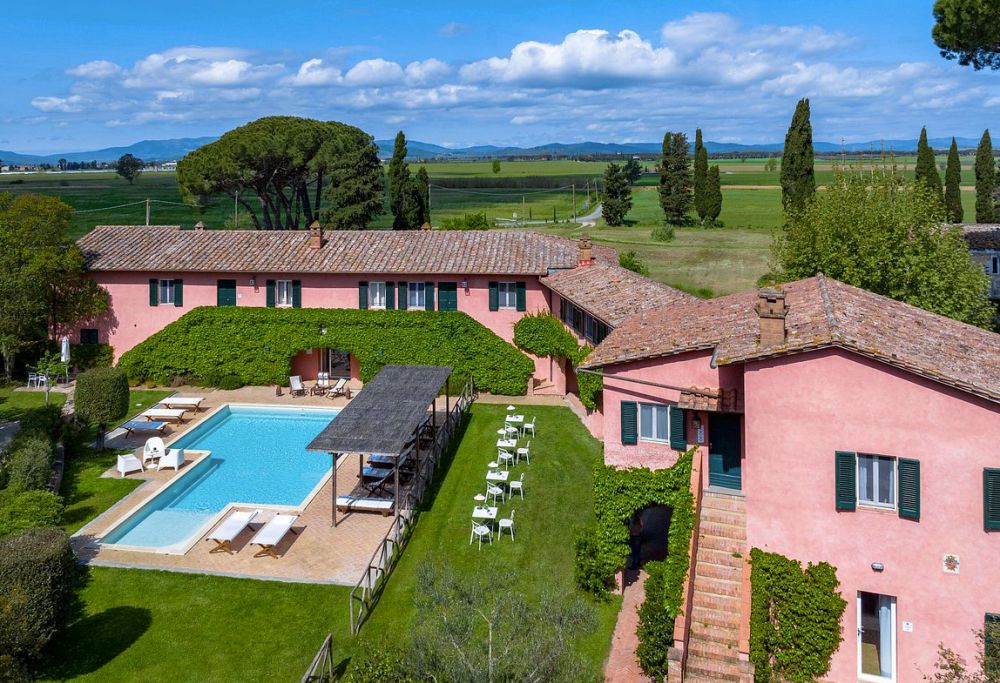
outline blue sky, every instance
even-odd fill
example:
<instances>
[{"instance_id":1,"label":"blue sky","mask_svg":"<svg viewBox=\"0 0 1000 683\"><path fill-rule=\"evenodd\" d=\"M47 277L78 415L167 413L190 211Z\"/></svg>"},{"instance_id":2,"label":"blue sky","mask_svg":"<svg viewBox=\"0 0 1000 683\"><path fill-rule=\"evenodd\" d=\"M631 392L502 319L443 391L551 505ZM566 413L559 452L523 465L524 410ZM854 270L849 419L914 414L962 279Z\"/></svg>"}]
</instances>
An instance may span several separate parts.
<instances>
[{"instance_id":1,"label":"blue sky","mask_svg":"<svg viewBox=\"0 0 1000 683\"><path fill-rule=\"evenodd\" d=\"M750 143L781 140L796 99L811 97L816 138L830 141L911 138L926 124L932 137L979 135L1000 112L1000 73L972 71L940 58L931 40L931 0L816 3L784 0L696 2L631 0L627 2L449 2L285 3L245 1L230 9L211 1L81 3L51 0L6 6L0 31L5 49L0 59L0 149L40 153L82 150L152 139L214 135L265 114L290 114L345 121L383 138L402 128L410 138L454 146L489 143L528 145L556 141L652 141L668 130L703 128L707 139Z\"/></svg>"}]
</instances>

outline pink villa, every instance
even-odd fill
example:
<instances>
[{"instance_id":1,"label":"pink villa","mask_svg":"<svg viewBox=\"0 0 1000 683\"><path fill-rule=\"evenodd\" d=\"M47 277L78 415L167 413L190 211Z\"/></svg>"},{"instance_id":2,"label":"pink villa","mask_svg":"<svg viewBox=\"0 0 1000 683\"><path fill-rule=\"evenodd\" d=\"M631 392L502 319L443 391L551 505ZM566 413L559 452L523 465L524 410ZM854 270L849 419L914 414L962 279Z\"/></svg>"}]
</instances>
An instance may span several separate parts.
<instances>
[{"instance_id":1,"label":"pink villa","mask_svg":"<svg viewBox=\"0 0 1000 683\"><path fill-rule=\"evenodd\" d=\"M697 514L684 615L676 621L672 657L689 680L748 680L749 575L743 559L754 546L805 562L827 561L836 567L847 609L842 620L843 639L827 677L832 681L913 682L933 672L939 642L975 663L975 632L1000 613L1000 336L819 276L773 289L663 307L633 316L615 329L584 364L604 371L605 459L616 466L667 467L690 445L698 446L692 482Z\"/></svg>"}]
</instances>

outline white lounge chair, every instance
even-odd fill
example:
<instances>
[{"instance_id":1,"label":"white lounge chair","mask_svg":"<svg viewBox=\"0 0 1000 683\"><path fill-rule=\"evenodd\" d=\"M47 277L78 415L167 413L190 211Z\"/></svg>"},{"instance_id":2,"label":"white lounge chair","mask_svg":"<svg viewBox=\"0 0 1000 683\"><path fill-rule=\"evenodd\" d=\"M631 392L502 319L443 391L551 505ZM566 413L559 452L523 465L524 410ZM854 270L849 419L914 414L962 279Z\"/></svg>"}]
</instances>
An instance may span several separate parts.
<instances>
[{"instance_id":1,"label":"white lounge chair","mask_svg":"<svg viewBox=\"0 0 1000 683\"><path fill-rule=\"evenodd\" d=\"M301 376L290 376L289 379L290 392L292 396L304 396L306 393L306 389L302 383Z\"/></svg>"},{"instance_id":2,"label":"white lounge chair","mask_svg":"<svg viewBox=\"0 0 1000 683\"><path fill-rule=\"evenodd\" d=\"M185 453L184 449L177 449L171 448L163 455L159 459L157 463L157 471L171 466L176 471L185 463Z\"/></svg>"},{"instance_id":3,"label":"white lounge chair","mask_svg":"<svg viewBox=\"0 0 1000 683\"><path fill-rule=\"evenodd\" d=\"M201 397L184 397L172 396L159 401L159 405L168 408L178 408L197 412L205 398Z\"/></svg>"},{"instance_id":4,"label":"white lounge chair","mask_svg":"<svg viewBox=\"0 0 1000 683\"><path fill-rule=\"evenodd\" d=\"M337 510L341 512L372 512L387 516L392 513L394 502L392 499L369 498L349 496L338 496L336 500Z\"/></svg>"},{"instance_id":5,"label":"white lounge chair","mask_svg":"<svg viewBox=\"0 0 1000 683\"><path fill-rule=\"evenodd\" d=\"M142 456L142 460L144 464L151 460L155 460L163 456L166 451L163 439L157 436L148 438L143 447Z\"/></svg>"},{"instance_id":6,"label":"white lounge chair","mask_svg":"<svg viewBox=\"0 0 1000 683\"><path fill-rule=\"evenodd\" d=\"M142 463L135 455L128 454L124 455L118 455L116 469L120 474L123 479L127 473L135 471L144 471Z\"/></svg>"},{"instance_id":7,"label":"white lounge chair","mask_svg":"<svg viewBox=\"0 0 1000 683\"><path fill-rule=\"evenodd\" d=\"M332 398L346 395L346 390L347 378L339 378L333 387L328 390L327 396Z\"/></svg>"},{"instance_id":8,"label":"white lounge chair","mask_svg":"<svg viewBox=\"0 0 1000 683\"><path fill-rule=\"evenodd\" d=\"M232 543L261 511L256 510L252 511L234 511L210 534L206 537L206 541L212 541L217 544L209 553L222 552L233 554Z\"/></svg>"},{"instance_id":9,"label":"white lounge chair","mask_svg":"<svg viewBox=\"0 0 1000 683\"><path fill-rule=\"evenodd\" d=\"M298 520L298 515L277 514L263 526L251 540L249 544L261 546L261 550L256 553L253 557L269 556L278 560L279 556L274 549L281 541L288 532L297 533L291 526Z\"/></svg>"},{"instance_id":10,"label":"white lounge chair","mask_svg":"<svg viewBox=\"0 0 1000 683\"><path fill-rule=\"evenodd\" d=\"M150 408L139 415L145 418L149 421L163 421L182 422L186 411L182 409L156 408Z\"/></svg>"}]
</instances>

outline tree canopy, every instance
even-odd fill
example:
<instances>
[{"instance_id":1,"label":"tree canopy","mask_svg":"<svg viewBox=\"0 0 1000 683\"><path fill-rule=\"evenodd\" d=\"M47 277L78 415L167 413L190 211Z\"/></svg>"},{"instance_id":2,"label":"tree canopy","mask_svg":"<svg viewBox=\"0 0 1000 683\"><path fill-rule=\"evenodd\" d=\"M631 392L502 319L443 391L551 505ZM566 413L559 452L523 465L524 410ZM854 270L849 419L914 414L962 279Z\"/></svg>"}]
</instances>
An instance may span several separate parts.
<instances>
[{"instance_id":1,"label":"tree canopy","mask_svg":"<svg viewBox=\"0 0 1000 683\"><path fill-rule=\"evenodd\" d=\"M692 203L692 174L689 165L689 145L685 134L667 132L664 136L660 165L659 200L667 223L682 223L688 220L687 215Z\"/></svg>"},{"instance_id":2,"label":"tree canopy","mask_svg":"<svg viewBox=\"0 0 1000 683\"><path fill-rule=\"evenodd\" d=\"M943 203L925 184L906 180L893 171L881 170L870 174L838 172L833 182L800 211L791 214L776 246L782 279L792 280L811 276L821 272L838 280L966 322L986 327L991 326L995 311L987 298L989 279L972 259L960 228L946 226Z\"/></svg>"},{"instance_id":3,"label":"tree canopy","mask_svg":"<svg viewBox=\"0 0 1000 683\"><path fill-rule=\"evenodd\" d=\"M956 140L953 136L948 155L945 176L944 200L947 218L951 223L962 223L964 215L961 197L961 163Z\"/></svg>"},{"instance_id":4,"label":"tree canopy","mask_svg":"<svg viewBox=\"0 0 1000 683\"><path fill-rule=\"evenodd\" d=\"M135 180L140 175L143 169L143 161L137 158L130 153L126 153L117 160L115 166L116 173L128 181L131 186ZM63 169L65 165L65 159L60 159L60 168Z\"/></svg>"},{"instance_id":5,"label":"tree canopy","mask_svg":"<svg viewBox=\"0 0 1000 683\"><path fill-rule=\"evenodd\" d=\"M780 173L780 182L782 190L782 203L786 213L802 209L814 195L816 187L815 182L814 157L809 99L802 99L798 102L785 138Z\"/></svg>"},{"instance_id":6,"label":"tree canopy","mask_svg":"<svg viewBox=\"0 0 1000 683\"><path fill-rule=\"evenodd\" d=\"M932 38L945 59L956 60L963 66L971 66L976 70L987 68L994 70L1000 69L1000 3L987 0L936 0L933 10L935 24L932 30Z\"/></svg>"},{"instance_id":7,"label":"tree canopy","mask_svg":"<svg viewBox=\"0 0 1000 683\"><path fill-rule=\"evenodd\" d=\"M702 221L708 225L715 225L721 212L723 199L721 189L721 185L720 170L718 165L713 165L709 168L705 184L705 193L704 208L705 214Z\"/></svg>"},{"instance_id":8,"label":"tree canopy","mask_svg":"<svg viewBox=\"0 0 1000 683\"><path fill-rule=\"evenodd\" d=\"M992 223L996 221L996 202L995 193L997 185L996 167L989 130L987 129L983 134L977 149L974 165L976 197L975 209L976 213L975 220L979 223Z\"/></svg>"},{"instance_id":9,"label":"tree canopy","mask_svg":"<svg viewBox=\"0 0 1000 683\"><path fill-rule=\"evenodd\" d=\"M604 191L602 201L602 214L608 226L621 226L624 222L625 217L632 206L632 193L623 166L611 162L606 168L603 178Z\"/></svg>"},{"instance_id":10,"label":"tree canopy","mask_svg":"<svg viewBox=\"0 0 1000 683\"><path fill-rule=\"evenodd\" d=\"M393 218L393 230L418 229L422 224L423 212L422 203L422 194L414 180L408 165L405 160L408 152L404 133L400 130L395 137L393 154L389 163L387 172L388 178L388 187L389 205Z\"/></svg>"},{"instance_id":11,"label":"tree canopy","mask_svg":"<svg viewBox=\"0 0 1000 683\"><path fill-rule=\"evenodd\" d=\"M188 154L178 163L177 178L183 197L190 203L200 207L214 195L221 193L237 199L259 229L297 229L321 218L336 229L364 229L372 218L381 212L384 183L374 139L359 129L336 121L327 122L288 116L262 118L228 132L219 139ZM321 212L324 189L330 206L325 212ZM251 192L258 200L257 204L249 201Z\"/></svg>"},{"instance_id":12,"label":"tree canopy","mask_svg":"<svg viewBox=\"0 0 1000 683\"><path fill-rule=\"evenodd\" d=\"M699 127L696 131L694 150L693 173L693 188L694 193L693 204L700 221L704 223L706 219L708 204L708 157L707 150L703 144L702 132Z\"/></svg>"},{"instance_id":13,"label":"tree canopy","mask_svg":"<svg viewBox=\"0 0 1000 683\"><path fill-rule=\"evenodd\" d=\"M917 146L917 157L915 167L915 177L917 181L925 184L932 193L940 199L942 195L942 182L936 165L934 152L928 142L926 129L922 127Z\"/></svg>"}]
</instances>

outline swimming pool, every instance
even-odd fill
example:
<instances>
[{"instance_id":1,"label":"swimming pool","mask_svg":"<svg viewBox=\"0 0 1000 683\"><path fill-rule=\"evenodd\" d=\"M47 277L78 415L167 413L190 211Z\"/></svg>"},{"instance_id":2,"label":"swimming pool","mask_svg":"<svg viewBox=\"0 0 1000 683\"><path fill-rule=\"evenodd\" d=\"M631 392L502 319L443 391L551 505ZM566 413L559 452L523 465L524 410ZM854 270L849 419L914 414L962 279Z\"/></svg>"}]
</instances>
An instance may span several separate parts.
<instances>
[{"instance_id":1,"label":"swimming pool","mask_svg":"<svg viewBox=\"0 0 1000 683\"><path fill-rule=\"evenodd\" d=\"M210 527L214 520L229 504L300 507L315 493L331 471L330 455L305 450L306 445L338 414L340 410L227 405L169 446L194 451L210 451L210 455L197 463L104 535L100 542L108 547L170 553L183 552Z\"/></svg>"}]
</instances>

